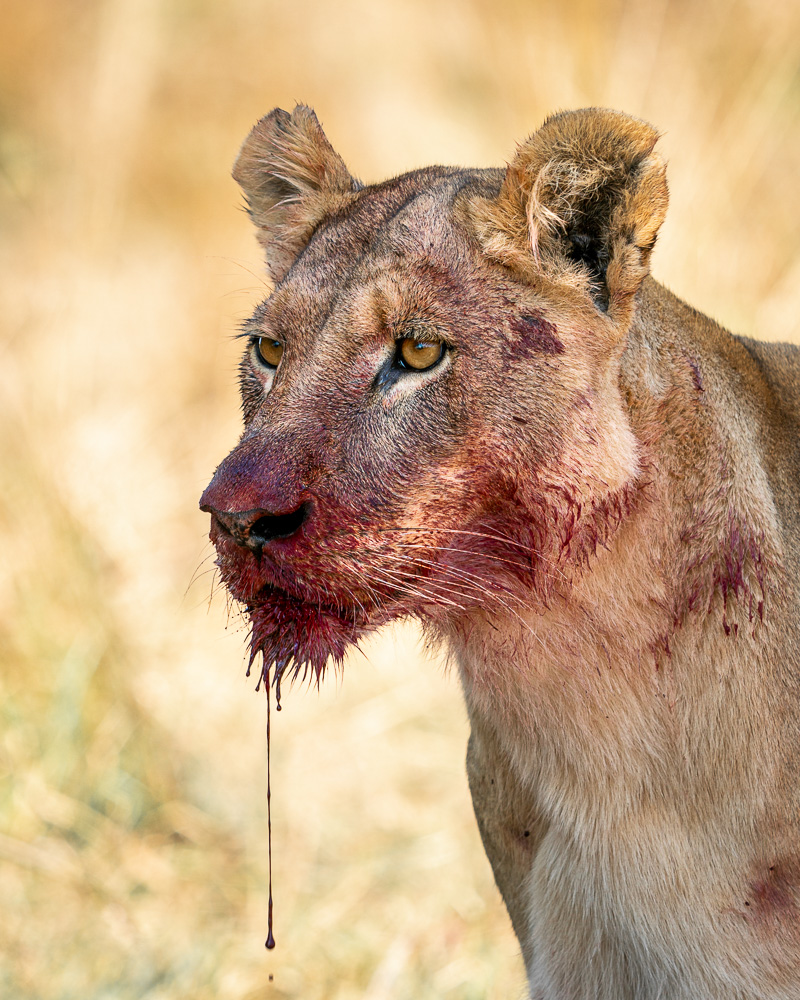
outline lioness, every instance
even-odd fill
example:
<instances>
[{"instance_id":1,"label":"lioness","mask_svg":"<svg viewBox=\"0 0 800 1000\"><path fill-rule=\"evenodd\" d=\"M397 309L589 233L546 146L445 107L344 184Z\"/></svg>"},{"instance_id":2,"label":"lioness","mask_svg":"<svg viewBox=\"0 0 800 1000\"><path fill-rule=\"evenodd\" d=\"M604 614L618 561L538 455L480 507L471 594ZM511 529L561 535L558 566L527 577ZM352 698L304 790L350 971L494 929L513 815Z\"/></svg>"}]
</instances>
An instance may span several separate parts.
<instances>
[{"instance_id":1,"label":"lioness","mask_svg":"<svg viewBox=\"0 0 800 1000\"><path fill-rule=\"evenodd\" d=\"M481 836L524 954L532 999L800 998L800 348L734 337L650 278L647 265L669 200L653 127L619 112L591 109L554 115L520 147L506 171L428 167L370 187L356 181L327 141L312 111L300 105L291 113L276 109L254 126L234 165L276 289L245 324L241 382L245 430L202 497L224 582L251 618L253 655L263 653L266 680L321 670L367 633L400 616L412 616L448 646L458 665L472 728L466 762Z\"/></svg>"}]
</instances>

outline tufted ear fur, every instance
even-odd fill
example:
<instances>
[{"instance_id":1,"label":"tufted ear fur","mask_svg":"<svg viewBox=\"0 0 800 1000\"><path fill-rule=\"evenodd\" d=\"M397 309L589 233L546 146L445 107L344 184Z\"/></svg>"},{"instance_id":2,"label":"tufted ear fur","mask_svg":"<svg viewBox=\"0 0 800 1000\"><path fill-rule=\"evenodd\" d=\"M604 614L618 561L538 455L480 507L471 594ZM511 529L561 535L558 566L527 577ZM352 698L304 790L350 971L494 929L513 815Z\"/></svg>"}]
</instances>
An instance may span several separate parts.
<instances>
[{"instance_id":1,"label":"tufted ear fur","mask_svg":"<svg viewBox=\"0 0 800 1000\"><path fill-rule=\"evenodd\" d=\"M258 231L258 238L265 250L268 271L276 284L281 281L323 217L337 210L360 185L349 173L342 159L331 147L313 111L304 105L297 105L291 114L276 108L256 124L244 142L233 168L233 176L244 192L249 213Z\"/></svg>"},{"instance_id":2,"label":"tufted ear fur","mask_svg":"<svg viewBox=\"0 0 800 1000\"><path fill-rule=\"evenodd\" d=\"M517 149L496 199L484 199L472 206L473 227L487 254L515 268L544 275L557 282L586 290L599 308L617 322L624 322L630 314L631 299L649 269L649 258L669 202L663 161L653 150L659 134L649 124L619 112L594 108L556 114Z\"/></svg>"}]
</instances>

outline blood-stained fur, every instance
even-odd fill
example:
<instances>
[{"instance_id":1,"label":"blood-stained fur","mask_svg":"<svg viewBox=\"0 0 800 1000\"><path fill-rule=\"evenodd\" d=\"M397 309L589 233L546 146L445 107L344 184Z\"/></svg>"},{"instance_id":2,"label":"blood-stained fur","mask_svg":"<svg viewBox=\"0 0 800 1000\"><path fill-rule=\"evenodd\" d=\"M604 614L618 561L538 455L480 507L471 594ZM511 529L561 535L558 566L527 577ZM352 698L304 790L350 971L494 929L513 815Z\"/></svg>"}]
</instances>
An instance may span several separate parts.
<instances>
[{"instance_id":1,"label":"blood-stained fur","mask_svg":"<svg viewBox=\"0 0 800 1000\"><path fill-rule=\"evenodd\" d=\"M593 109L554 115L519 148L507 170L423 169L368 187L353 179L307 107L290 114L276 109L254 127L234 165L276 289L244 325L245 352L241 368L244 433L203 494L222 578L250 616L253 655L262 654L266 680L321 671L363 636L394 618L412 616L448 646L457 662L472 727L467 766L480 833L526 959L531 997L539 1000L798 999L800 977L800 349L739 339L684 304L649 276L649 258L667 208L667 185L652 126L616 112Z\"/></svg>"}]
</instances>

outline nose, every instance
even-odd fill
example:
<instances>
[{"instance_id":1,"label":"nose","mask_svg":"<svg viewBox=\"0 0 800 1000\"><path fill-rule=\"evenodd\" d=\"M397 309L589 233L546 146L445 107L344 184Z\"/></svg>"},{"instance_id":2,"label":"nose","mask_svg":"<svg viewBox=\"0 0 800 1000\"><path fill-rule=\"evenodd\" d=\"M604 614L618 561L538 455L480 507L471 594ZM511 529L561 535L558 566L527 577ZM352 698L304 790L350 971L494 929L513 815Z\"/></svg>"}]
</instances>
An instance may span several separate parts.
<instances>
[{"instance_id":1,"label":"nose","mask_svg":"<svg viewBox=\"0 0 800 1000\"><path fill-rule=\"evenodd\" d=\"M220 510L209 504L201 504L201 510L210 513L224 530L230 535L238 545L248 548L258 555L262 551L263 546L274 539L287 538L295 534L301 527L308 517L310 506L309 502L304 502L295 509L285 513L275 514L259 508L245 511L234 512Z\"/></svg>"}]
</instances>

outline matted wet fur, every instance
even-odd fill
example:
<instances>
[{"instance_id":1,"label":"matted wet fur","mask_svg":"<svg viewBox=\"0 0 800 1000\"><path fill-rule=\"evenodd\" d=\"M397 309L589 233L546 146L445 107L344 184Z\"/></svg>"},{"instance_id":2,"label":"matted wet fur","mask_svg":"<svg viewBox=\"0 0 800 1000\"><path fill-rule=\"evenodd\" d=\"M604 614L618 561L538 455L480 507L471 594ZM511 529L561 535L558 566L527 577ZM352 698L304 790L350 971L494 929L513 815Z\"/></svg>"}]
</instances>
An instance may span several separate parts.
<instances>
[{"instance_id":1,"label":"matted wet fur","mask_svg":"<svg viewBox=\"0 0 800 1000\"><path fill-rule=\"evenodd\" d=\"M665 172L652 126L618 112L592 109L555 115L521 145L506 171L428 167L370 187L356 182L327 141L312 111L303 106L265 116L247 138L235 166L276 289L246 323L241 377L245 430L203 496L224 582L251 616L252 649L275 684L286 671L318 674L363 635L400 616L412 616L448 645L458 666L471 722L468 772L479 828L525 958L532 998L547 1000L800 998L800 348L735 338L651 279L648 260L667 207Z\"/></svg>"}]
</instances>

